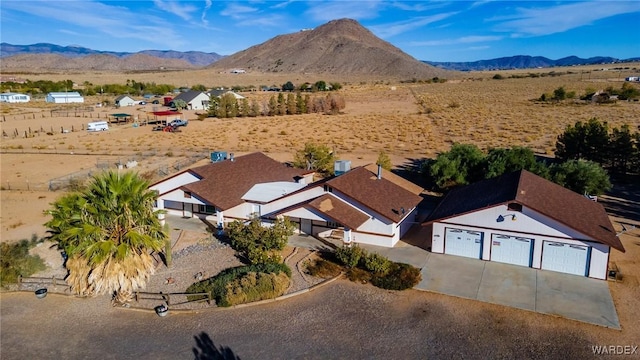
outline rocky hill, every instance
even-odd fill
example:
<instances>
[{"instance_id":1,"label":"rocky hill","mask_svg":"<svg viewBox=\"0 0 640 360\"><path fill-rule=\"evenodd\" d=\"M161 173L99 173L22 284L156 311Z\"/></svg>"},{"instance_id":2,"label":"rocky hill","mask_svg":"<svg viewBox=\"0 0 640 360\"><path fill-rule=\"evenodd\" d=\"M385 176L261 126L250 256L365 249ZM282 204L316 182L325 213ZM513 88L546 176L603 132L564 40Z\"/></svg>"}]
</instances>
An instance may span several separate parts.
<instances>
[{"instance_id":1,"label":"rocky hill","mask_svg":"<svg viewBox=\"0 0 640 360\"><path fill-rule=\"evenodd\" d=\"M354 20L343 19L331 21L314 29L278 36L265 42L224 58L210 65L213 70L226 71L237 69L259 72L306 73L321 74L325 73L351 75L371 75L404 78L431 78L437 76L446 76L447 72L419 61L387 42L382 40Z\"/></svg>"}]
</instances>

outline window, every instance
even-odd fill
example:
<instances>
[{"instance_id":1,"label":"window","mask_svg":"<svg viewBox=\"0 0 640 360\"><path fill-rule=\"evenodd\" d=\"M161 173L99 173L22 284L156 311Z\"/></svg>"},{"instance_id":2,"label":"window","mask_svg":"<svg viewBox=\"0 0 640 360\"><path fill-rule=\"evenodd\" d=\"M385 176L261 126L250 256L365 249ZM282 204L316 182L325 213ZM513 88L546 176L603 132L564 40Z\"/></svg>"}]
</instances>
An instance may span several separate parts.
<instances>
[{"instance_id":1,"label":"window","mask_svg":"<svg viewBox=\"0 0 640 360\"><path fill-rule=\"evenodd\" d=\"M328 221L327 224L328 227L333 228L338 228L342 227L342 224L341 224L337 222Z\"/></svg>"},{"instance_id":2,"label":"window","mask_svg":"<svg viewBox=\"0 0 640 360\"><path fill-rule=\"evenodd\" d=\"M191 198L191 192L189 192L185 191L184 193L184 197L187 198Z\"/></svg>"},{"instance_id":3,"label":"window","mask_svg":"<svg viewBox=\"0 0 640 360\"><path fill-rule=\"evenodd\" d=\"M508 206L508 210L513 211L523 212L522 211L522 205L517 203L509 203Z\"/></svg>"},{"instance_id":4,"label":"window","mask_svg":"<svg viewBox=\"0 0 640 360\"><path fill-rule=\"evenodd\" d=\"M199 213L210 214L215 214L215 207L211 205L199 205Z\"/></svg>"}]
</instances>

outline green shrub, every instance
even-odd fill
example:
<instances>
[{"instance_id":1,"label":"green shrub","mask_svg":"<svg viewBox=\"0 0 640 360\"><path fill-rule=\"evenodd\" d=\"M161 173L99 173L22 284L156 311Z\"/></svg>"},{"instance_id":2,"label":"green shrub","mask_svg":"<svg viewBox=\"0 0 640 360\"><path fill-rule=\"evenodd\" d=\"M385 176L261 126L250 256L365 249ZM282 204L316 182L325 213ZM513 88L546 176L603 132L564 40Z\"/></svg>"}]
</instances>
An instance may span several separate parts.
<instances>
[{"instance_id":1,"label":"green shrub","mask_svg":"<svg viewBox=\"0 0 640 360\"><path fill-rule=\"evenodd\" d=\"M325 259L319 259L311 264L307 266L307 271L310 275L322 278L330 278L334 277L338 275L342 272L342 267L339 265L329 260Z\"/></svg>"},{"instance_id":2,"label":"green shrub","mask_svg":"<svg viewBox=\"0 0 640 360\"><path fill-rule=\"evenodd\" d=\"M363 258L364 267L365 269L374 273L383 275L387 273L391 266L392 262L385 257L375 253L372 253L367 255L367 256Z\"/></svg>"},{"instance_id":3,"label":"green shrub","mask_svg":"<svg viewBox=\"0 0 640 360\"><path fill-rule=\"evenodd\" d=\"M290 278L283 272L277 273L262 273L250 272L239 278L234 280L226 285L226 293L224 299L220 304L222 306L231 306L251 302L275 298L283 294L288 288L290 284Z\"/></svg>"},{"instance_id":4,"label":"green shrub","mask_svg":"<svg viewBox=\"0 0 640 360\"><path fill-rule=\"evenodd\" d=\"M412 288L420 282L421 278L420 270L408 264L400 263L392 263L388 273L383 276L374 276L371 280L374 285L381 288L391 290L403 290Z\"/></svg>"},{"instance_id":5,"label":"green shrub","mask_svg":"<svg viewBox=\"0 0 640 360\"><path fill-rule=\"evenodd\" d=\"M336 257L341 263L349 268L353 268L357 267L362 257L366 256L366 251L356 245L350 247L344 246L336 250Z\"/></svg>"},{"instance_id":6,"label":"green shrub","mask_svg":"<svg viewBox=\"0 0 640 360\"><path fill-rule=\"evenodd\" d=\"M237 280L252 272L255 273L276 274L284 273L287 277L291 277L291 270L286 264L280 263L269 263L265 264L261 264L237 267L226 269L215 276L195 283L188 287L186 293L210 293L218 306L231 306L227 299L227 286ZM201 295L187 296L187 301L194 301L206 298Z\"/></svg>"},{"instance_id":7,"label":"green shrub","mask_svg":"<svg viewBox=\"0 0 640 360\"><path fill-rule=\"evenodd\" d=\"M29 255L29 249L33 247L41 241L34 236L31 241L24 239L19 242L11 244L5 243L0 243L0 285L4 286L10 283L16 283L20 276L26 277L47 268L42 259L38 256Z\"/></svg>"}]
</instances>

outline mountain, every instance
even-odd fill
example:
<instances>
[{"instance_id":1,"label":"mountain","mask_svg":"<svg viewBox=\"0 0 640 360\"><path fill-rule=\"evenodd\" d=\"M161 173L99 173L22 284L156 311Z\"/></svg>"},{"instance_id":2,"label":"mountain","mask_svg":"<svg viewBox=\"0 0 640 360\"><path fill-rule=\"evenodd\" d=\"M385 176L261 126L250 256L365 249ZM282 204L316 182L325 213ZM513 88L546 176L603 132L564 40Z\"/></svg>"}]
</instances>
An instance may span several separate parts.
<instances>
[{"instance_id":1,"label":"mountain","mask_svg":"<svg viewBox=\"0 0 640 360\"><path fill-rule=\"evenodd\" d=\"M144 54L135 54L120 58L114 55L108 54L96 54L74 57L68 57L57 54L23 54L2 58L2 66L3 72L12 71L27 71L42 70L46 71L55 70L75 70L79 71L88 70L115 71L143 71L165 69L192 69L196 67L183 60L173 59L164 59Z\"/></svg>"},{"instance_id":2,"label":"mountain","mask_svg":"<svg viewBox=\"0 0 640 360\"><path fill-rule=\"evenodd\" d=\"M35 54L54 54L61 55L68 58L74 58L85 57L91 55L110 55L119 58L126 58L137 54L148 55L162 59L168 59L183 60L193 66L204 66L216 61L224 56L214 53L209 53L193 51L183 52L168 50L149 50L141 51L136 53L105 51L94 50L78 46L63 46L46 43L40 43L29 45L16 45L5 43L0 43L0 58L5 58L18 55Z\"/></svg>"},{"instance_id":3,"label":"mountain","mask_svg":"<svg viewBox=\"0 0 640 360\"><path fill-rule=\"evenodd\" d=\"M210 65L210 68L223 71L234 69L243 69L247 71L266 72L331 74L389 76L401 78L429 78L446 75L445 71L419 61L387 42L382 40L354 20L348 19L340 19L331 21L312 30L303 30L295 33L277 36L265 42L224 58Z\"/></svg>"},{"instance_id":4,"label":"mountain","mask_svg":"<svg viewBox=\"0 0 640 360\"><path fill-rule=\"evenodd\" d=\"M464 71L501 70L535 68L541 68L562 66L587 65L637 61L637 58L622 60L610 57L593 57L586 59L580 58L576 56L571 56L555 60L539 56L533 56L517 55L519 56L504 57L493 59L470 62L441 62L423 61L426 63L442 69Z\"/></svg>"}]
</instances>

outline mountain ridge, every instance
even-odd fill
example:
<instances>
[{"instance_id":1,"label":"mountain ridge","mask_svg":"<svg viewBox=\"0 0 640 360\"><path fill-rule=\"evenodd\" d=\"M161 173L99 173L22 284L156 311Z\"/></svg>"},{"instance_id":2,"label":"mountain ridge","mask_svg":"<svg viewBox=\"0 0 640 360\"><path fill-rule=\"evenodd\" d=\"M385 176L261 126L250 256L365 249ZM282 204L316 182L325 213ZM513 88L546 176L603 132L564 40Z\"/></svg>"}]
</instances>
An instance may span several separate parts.
<instances>
[{"instance_id":1,"label":"mountain ridge","mask_svg":"<svg viewBox=\"0 0 640 360\"><path fill-rule=\"evenodd\" d=\"M640 61L640 57L625 59L620 59L612 57L600 56L585 58L581 58L573 55L554 60L541 56L518 55L514 56L468 62L444 62L422 61L436 67L448 70L463 71L476 71L499 70L545 68L561 66L589 65L600 64L620 63L636 61Z\"/></svg>"}]
</instances>

